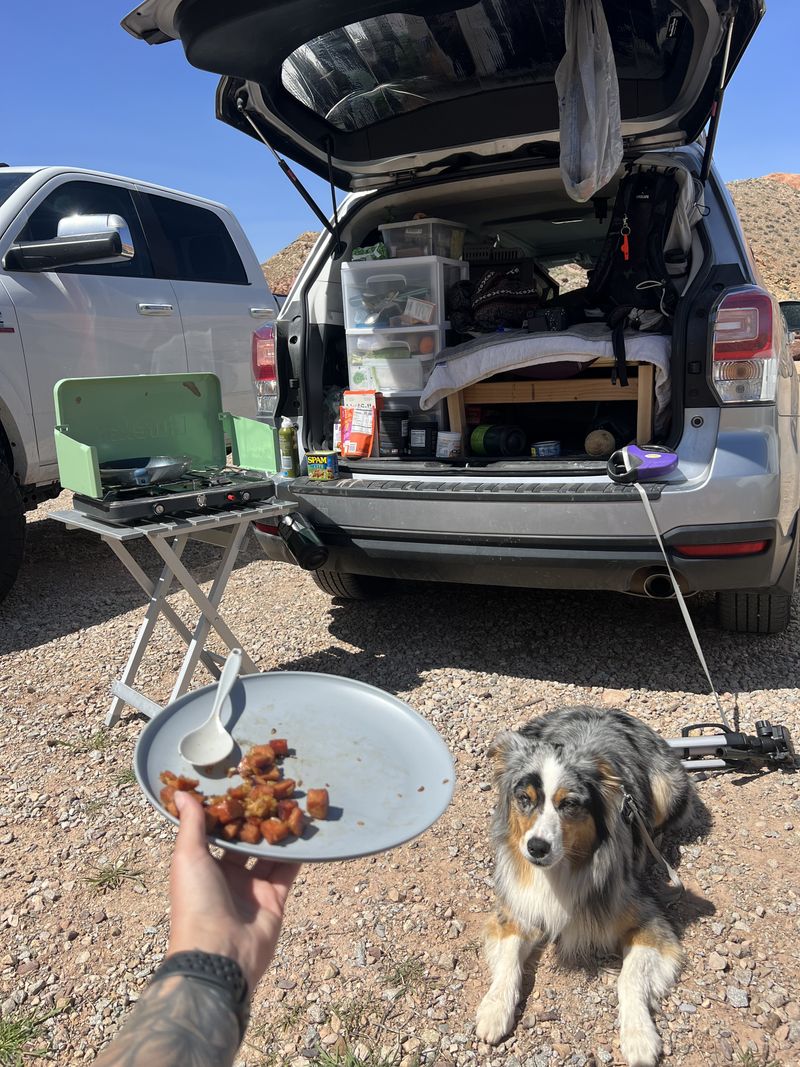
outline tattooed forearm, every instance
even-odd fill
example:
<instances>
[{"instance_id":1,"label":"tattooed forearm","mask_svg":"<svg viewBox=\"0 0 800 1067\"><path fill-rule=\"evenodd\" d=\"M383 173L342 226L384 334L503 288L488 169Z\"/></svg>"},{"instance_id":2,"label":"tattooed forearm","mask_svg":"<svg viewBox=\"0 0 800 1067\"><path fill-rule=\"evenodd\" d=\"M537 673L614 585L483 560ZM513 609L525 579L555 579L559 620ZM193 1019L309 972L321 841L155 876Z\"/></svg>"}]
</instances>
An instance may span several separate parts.
<instances>
[{"instance_id":1,"label":"tattooed forearm","mask_svg":"<svg viewBox=\"0 0 800 1067\"><path fill-rule=\"evenodd\" d=\"M219 991L196 980L175 976L165 978L148 988L122 1030L96 1062L97 1067L231 1067L239 1045L239 1025L234 1014Z\"/></svg>"}]
</instances>

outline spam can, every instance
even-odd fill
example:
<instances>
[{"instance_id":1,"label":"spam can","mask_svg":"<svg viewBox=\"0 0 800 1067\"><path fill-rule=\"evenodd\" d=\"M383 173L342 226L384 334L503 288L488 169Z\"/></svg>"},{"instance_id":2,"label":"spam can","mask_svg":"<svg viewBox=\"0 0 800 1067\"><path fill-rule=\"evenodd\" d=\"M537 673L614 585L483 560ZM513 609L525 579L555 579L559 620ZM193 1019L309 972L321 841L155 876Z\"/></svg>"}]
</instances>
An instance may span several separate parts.
<instances>
[{"instance_id":1,"label":"spam can","mask_svg":"<svg viewBox=\"0 0 800 1067\"><path fill-rule=\"evenodd\" d=\"M338 453L331 451L315 451L307 455L308 476L312 480L335 480L339 477L338 460Z\"/></svg>"}]
</instances>

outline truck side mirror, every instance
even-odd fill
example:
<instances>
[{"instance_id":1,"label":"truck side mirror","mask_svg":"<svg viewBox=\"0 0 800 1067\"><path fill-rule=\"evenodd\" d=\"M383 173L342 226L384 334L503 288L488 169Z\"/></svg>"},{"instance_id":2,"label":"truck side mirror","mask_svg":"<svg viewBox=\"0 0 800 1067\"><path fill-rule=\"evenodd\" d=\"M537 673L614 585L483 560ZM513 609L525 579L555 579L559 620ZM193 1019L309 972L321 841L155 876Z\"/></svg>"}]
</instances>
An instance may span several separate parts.
<instances>
[{"instance_id":1,"label":"truck side mirror","mask_svg":"<svg viewBox=\"0 0 800 1067\"><path fill-rule=\"evenodd\" d=\"M35 272L54 271L64 267L87 263L95 265L128 261L134 256L134 248L130 230L123 217L113 215L76 215L63 218L59 221L56 237L49 240L18 242L10 247L4 258L3 265L6 270Z\"/></svg>"},{"instance_id":2,"label":"truck side mirror","mask_svg":"<svg viewBox=\"0 0 800 1067\"><path fill-rule=\"evenodd\" d=\"M126 221L122 216L115 214L100 214L98 215L72 215L59 220L57 231L57 237L73 237L105 234L111 232L119 234L121 245L121 249L119 255L108 261L112 262L134 258L134 245L130 229Z\"/></svg>"}]
</instances>

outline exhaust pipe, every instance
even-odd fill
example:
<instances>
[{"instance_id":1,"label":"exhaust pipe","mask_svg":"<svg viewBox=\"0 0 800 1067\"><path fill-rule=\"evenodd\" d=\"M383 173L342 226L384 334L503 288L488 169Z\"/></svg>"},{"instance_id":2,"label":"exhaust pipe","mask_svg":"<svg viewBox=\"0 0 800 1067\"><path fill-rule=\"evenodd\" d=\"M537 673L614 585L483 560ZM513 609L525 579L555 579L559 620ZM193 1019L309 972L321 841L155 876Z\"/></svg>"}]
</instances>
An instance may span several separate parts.
<instances>
[{"instance_id":1,"label":"exhaust pipe","mask_svg":"<svg viewBox=\"0 0 800 1067\"><path fill-rule=\"evenodd\" d=\"M675 591L668 573L664 572L654 572L647 576L643 584L643 590L645 595L650 598L659 600L675 598Z\"/></svg>"}]
</instances>

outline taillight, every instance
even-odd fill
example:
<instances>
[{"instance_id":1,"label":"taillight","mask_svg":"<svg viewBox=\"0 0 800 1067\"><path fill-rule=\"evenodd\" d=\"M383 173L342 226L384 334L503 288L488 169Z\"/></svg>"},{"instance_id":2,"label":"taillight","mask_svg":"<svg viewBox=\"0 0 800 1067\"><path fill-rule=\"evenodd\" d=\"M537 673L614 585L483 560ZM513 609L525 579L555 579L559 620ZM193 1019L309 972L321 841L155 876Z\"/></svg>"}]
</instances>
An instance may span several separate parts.
<instances>
[{"instance_id":1,"label":"taillight","mask_svg":"<svg viewBox=\"0 0 800 1067\"><path fill-rule=\"evenodd\" d=\"M714 325L712 360L712 383L722 403L731 403L776 401L778 362L774 339L774 307L772 298L766 291L753 286L729 292L718 305Z\"/></svg>"},{"instance_id":2,"label":"taillight","mask_svg":"<svg viewBox=\"0 0 800 1067\"><path fill-rule=\"evenodd\" d=\"M254 525L256 529L263 533L275 536L279 535L278 525L276 524L264 522L256 522Z\"/></svg>"},{"instance_id":3,"label":"taillight","mask_svg":"<svg viewBox=\"0 0 800 1067\"><path fill-rule=\"evenodd\" d=\"M708 544L697 544L673 545L673 549L678 555L689 558L726 558L747 556L759 554L767 548L770 542L766 540L758 540L756 541Z\"/></svg>"},{"instance_id":4,"label":"taillight","mask_svg":"<svg viewBox=\"0 0 800 1067\"><path fill-rule=\"evenodd\" d=\"M276 358L275 326L268 322L255 330L252 336L252 370L256 393L258 414L272 415L275 411L278 389Z\"/></svg>"}]
</instances>

